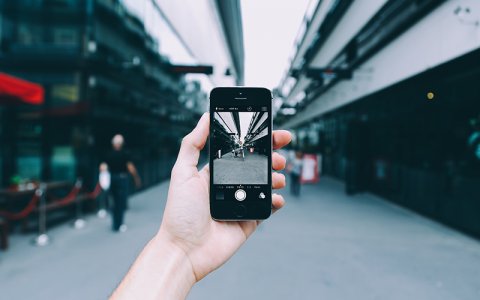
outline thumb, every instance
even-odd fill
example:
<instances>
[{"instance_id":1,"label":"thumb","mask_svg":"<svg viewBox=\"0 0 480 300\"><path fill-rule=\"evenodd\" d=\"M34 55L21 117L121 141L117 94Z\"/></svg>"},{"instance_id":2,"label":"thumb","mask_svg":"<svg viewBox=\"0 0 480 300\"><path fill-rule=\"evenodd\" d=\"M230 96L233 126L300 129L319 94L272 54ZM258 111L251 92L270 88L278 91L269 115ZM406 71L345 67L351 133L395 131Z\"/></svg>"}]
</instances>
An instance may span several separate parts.
<instances>
[{"instance_id":1,"label":"thumb","mask_svg":"<svg viewBox=\"0 0 480 300\"><path fill-rule=\"evenodd\" d=\"M204 147L206 143L208 137L209 131L209 113L204 113L198 123L196 127L188 135L183 138L175 166L175 168L178 167L182 168L187 167L194 167L196 168L200 154L200 152Z\"/></svg>"}]
</instances>

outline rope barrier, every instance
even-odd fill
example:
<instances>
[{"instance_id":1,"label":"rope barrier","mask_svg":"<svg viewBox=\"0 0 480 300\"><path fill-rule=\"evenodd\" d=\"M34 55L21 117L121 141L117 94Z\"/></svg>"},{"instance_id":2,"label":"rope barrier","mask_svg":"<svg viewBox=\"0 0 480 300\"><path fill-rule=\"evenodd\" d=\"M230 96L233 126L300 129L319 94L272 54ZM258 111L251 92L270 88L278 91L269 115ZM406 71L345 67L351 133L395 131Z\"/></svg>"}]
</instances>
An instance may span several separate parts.
<instances>
[{"instance_id":1,"label":"rope barrier","mask_svg":"<svg viewBox=\"0 0 480 300\"><path fill-rule=\"evenodd\" d=\"M54 207L66 206L67 205L74 202L78 195L81 189L82 185L81 181L78 180L75 184L72 189L65 197L60 199L56 199L55 201L49 204L47 204L47 206Z\"/></svg>"},{"instance_id":2,"label":"rope barrier","mask_svg":"<svg viewBox=\"0 0 480 300\"><path fill-rule=\"evenodd\" d=\"M25 207L25 208L18 212L0 211L0 216L7 218L5 219L13 220L17 220L22 219L28 216L35 208L38 201L41 197L43 192L42 193L41 189L36 189L34 194L29 202Z\"/></svg>"},{"instance_id":3,"label":"rope barrier","mask_svg":"<svg viewBox=\"0 0 480 300\"><path fill-rule=\"evenodd\" d=\"M87 192L87 197L93 200L94 200L101 194L102 190L102 189L99 183L97 183L97 184L94 189L94 190L88 193Z\"/></svg>"},{"instance_id":4,"label":"rope barrier","mask_svg":"<svg viewBox=\"0 0 480 300\"><path fill-rule=\"evenodd\" d=\"M0 210L0 216L10 220L17 220L22 219L26 217L34 211L39 200L43 192L39 189L36 189L34 194L31 199L28 203L21 211L15 212ZM53 202L49 204L44 204L48 207L52 206L58 207L67 205L74 202L77 198L80 192L82 184L78 180L72 189L65 197L58 199ZM102 191L100 184L97 184L92 192L86 192L86 198L94 200L99 196Z\"/></svg>"}]
</instances>

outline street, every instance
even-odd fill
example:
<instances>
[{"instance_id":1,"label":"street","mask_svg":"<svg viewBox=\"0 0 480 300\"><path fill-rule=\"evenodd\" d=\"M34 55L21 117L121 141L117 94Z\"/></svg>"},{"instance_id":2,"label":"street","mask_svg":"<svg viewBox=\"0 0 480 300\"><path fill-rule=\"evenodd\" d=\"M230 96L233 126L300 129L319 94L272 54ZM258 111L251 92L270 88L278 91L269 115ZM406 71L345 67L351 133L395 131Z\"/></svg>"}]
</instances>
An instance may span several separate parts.
<instances>
[{"instance_id":1,"label":"street","mask_svg":"<svg viewBox=\"0 0 480 300\"><path fill-rule=\"evenodd\" d=\"M245 150L245 158L243 159L240 157L236 158L230 153L223 155L221 159L214 159L214 184L268 184L268 161L266 156L255 153L250 153Z\"/></svg>"},{"instance_id":2,"label":"street","mask_svg":"<svg viewBox=\"0 0 480 300\"><path fill-rule=\"evenodd\" d=\"M195 286L189 297L194 300L213 299L444 299L480 299L480 242L416 214L393 205L375 196L367 194L349 197L344 194L342 184L334 179L322 178L318 185L302 186L302 196L298 198L287 197L286 207L261 224L259 229L231 260L214 273L209 275ZM29 242L33 235L13 234L10 249L0 254L0 291L9 299L105 299L117 285L139 252L159 226L169 183L164 183L131 197L127 220L129 230L123 234L111 234L109 220L90 215L84 230L75 230L67 224L59 226L48 232L53 239L51 245L41 248L32 247Z\"/></svg>"}]
</instances>

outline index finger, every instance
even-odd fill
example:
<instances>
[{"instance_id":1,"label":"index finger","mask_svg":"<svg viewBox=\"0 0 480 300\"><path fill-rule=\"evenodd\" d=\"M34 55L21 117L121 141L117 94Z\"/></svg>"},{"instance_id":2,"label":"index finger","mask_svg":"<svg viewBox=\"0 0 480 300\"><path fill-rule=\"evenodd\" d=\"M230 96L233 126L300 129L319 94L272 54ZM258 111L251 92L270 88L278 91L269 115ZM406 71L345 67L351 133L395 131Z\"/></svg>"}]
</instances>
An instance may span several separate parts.
<instances>
[{"instance_id":1,"label":"index finger","mask_svg":"<svg viewBox=\"0 0 480 300\"><path fill-rule=\"evenodd\" d=\"M273 133L273 148L274 150L279 149L285 146L290 143L291 139L291 135L289 131L285 130L274 130Z\"/></svg>"}]
</instances>

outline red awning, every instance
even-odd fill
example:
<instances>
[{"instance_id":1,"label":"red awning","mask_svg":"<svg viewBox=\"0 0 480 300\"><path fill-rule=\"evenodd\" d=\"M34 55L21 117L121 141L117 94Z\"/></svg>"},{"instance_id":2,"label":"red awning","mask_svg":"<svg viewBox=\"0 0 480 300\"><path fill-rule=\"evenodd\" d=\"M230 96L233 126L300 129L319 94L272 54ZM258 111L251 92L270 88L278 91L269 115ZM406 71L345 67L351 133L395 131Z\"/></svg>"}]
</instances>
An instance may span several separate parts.
<instances>
[{"instance_id":1,"label":"red awning","mask_svg":"<svg viewBox=\"0 0 480 300\"><path fill-rule=\"evenodd\" d=\"M41 85L26 81L22 79L5 74L0 72L0 102L19 101L30 104L37 105L43 104L44 100L44 90Z\"/></svg>"}]
</instances>

